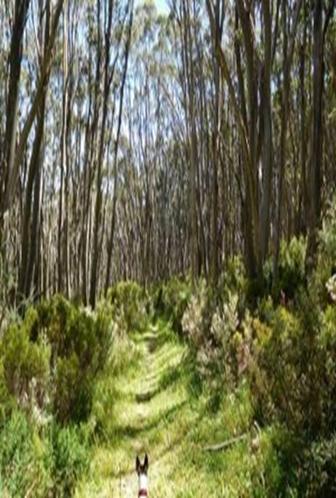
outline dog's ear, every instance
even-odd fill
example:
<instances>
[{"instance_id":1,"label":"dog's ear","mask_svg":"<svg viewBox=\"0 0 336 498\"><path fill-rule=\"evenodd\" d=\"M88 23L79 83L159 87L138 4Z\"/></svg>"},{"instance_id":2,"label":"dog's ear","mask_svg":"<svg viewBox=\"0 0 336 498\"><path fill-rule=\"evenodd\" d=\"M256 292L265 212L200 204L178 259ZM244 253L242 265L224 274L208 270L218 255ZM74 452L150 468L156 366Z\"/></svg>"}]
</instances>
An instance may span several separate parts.
<instances>
[{"instance_id":1,"label":"dog's ear","mask_svg":"<svg viewBox=\"0 0 336 498\"><path fill-rule=\"evenodd\" d=\"M147 473L148 467L149 465L148 456L146 452L143 466L146 473Z\"/></svg>"},{"instance_id":2,"label":"dog's ear","mask_svg":"<svg viewBox=\"0 0 336 498\"><path fill-rule=\"evenodd\" d=\"M140 461L138 456L136 456L136 472L139 474L140 473L141 465Z\"/></svg>"}]
</instances>

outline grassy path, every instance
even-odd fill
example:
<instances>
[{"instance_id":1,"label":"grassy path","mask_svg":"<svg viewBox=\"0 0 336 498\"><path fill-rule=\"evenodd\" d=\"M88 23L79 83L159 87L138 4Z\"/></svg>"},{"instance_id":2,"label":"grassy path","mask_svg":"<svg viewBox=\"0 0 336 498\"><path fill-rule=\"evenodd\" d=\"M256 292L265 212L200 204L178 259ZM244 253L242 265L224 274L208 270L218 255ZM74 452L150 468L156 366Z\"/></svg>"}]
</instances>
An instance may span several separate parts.
<instances>
[{"instance_id":1,"label":"grassy path","mask_svg":"<svg viewBox=\"0 0 336 498\"><path fill-rule=\"evenodd\" d=\"M227 399L225 408L210 413L205 399L191 395L185 363L186 348L176 340L167 328L159 331L153 326L148 332L134 339L140 352L138 361L117 379L116 401L111 416L114 421L113 436L104 447L98 446L95 451L87 481L81 483L75 496L89 498L93 497L133 498L137 496L137 480L134 468L136 454L148 453L150 461L149 474L149 485L150 495L156 498L248 496L254 465L246 442L239 443L227 452L207 453L200 450L204 444L223 440L245 430L249 413L244 412L245 400Z\"/></svg>"}]
</instances>

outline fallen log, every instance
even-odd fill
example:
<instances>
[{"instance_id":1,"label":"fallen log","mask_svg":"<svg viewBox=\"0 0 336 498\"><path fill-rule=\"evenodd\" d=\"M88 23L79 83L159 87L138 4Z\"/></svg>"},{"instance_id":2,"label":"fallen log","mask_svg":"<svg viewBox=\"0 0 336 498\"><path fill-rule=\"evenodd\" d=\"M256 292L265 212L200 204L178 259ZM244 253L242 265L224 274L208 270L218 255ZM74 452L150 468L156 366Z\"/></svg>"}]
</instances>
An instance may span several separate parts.
<instances>
[{"instance_id":1,"label":"fallen log","mask_svg":"<svg viewBox=\"0 0 336 498\"><path fill-rule=\"evenodd\" d=\"M244 434L237 436L218 444L206 446L201 449L204 451L219 451L227 448L234 444L247 438L249 434L248 433L244 433Z\"/></svg>"}]
</instances>

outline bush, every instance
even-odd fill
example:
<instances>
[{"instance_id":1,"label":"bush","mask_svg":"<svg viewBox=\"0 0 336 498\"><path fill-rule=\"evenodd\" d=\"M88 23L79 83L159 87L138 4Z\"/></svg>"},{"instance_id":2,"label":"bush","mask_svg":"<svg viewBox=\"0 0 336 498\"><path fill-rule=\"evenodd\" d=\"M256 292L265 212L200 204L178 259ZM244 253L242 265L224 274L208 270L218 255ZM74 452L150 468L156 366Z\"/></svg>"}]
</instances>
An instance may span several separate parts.
<instances>
[{"instance_id":1,"label":"bush","mask_svg":"<svg viewBox=\"0 0 336 498\"><path fill-rule=\"evenodd\" d=\"M321 424L324 434L336 430L336 417L335 406L336 384L336 305L326 307L328 308L321 314L321 323L317 339L318 358L320 359L319 374L320 379L318 384L319 390L319 401L321 405Z\"/></svg>"},{"instance_id":2,"label":"bush","mask_svg":"<svg viewBox=\"0 0 336 498\"><path fill-rule=\"evenodd\" d=\"M243 316L247 305L247 295L249 286L244 265L242 259L238 257L234 257L228 261L228 262L224 272L220 279L216 293L218 301L219 300L221 304L227 302L233 294L239 296L237 303L238 316Z\"/></svg>"},{"instance_id":3,"label":"bush","mask_svg":"<svg viewBox=\"0 0 336 498\"><path fill-rule=\"evenodd\" d=\"M306 286L305 260L306 250L306 241L303 237L299 238L293 237L289 243L281 240L278 267L278 272L277 281L274 283L273 264L273 259L269 258L264 267L264 276L266 293L272 293L277 302L279 300L282 294L287 301L294 299L299 289Z\"/></svg>"},{"instance_id":4,"label":"bush","mask_svg":"<svg viewBox=\"0 0 336 498\"><path fill-rule=\"evenodd\" d=\"M311 497L316 497L331 498L335 496L336 492L336 437L334 434L331 439L325 439L312 443L309 448L304 451L301 465L298 473L299 481L298 487L300 492L300 496Z\"/></svg>"},{"instance_id":5,"label":"bush","mask_svg":"<svg viewBox=\"0 0 336 498\"><path fill-rule=\"evenodd\" d=\"M336 385L336 306L328 306L325 311L320 311L308 293L302 293L298 299L300 306L297 311L289 310L282 306L278 307L271 316L270 322L266 324L269 329L268 337L259 350L256 360L250 372L251 383L257 416L268 421L280 420L285 423L289 429L309 437L316 437L323 434L327 434L336 429L336 418L334 408Z\"/></svg>"},{"instance_id":6,"label":"bush","mask_svg":"<svg viewBox=\"0 0 336 498\"><path fill-rule=\"evenodd\" d=\"M46 497L50 482L46 465L48 454L48 446L45 446L32 427L22 412L17 411L13 411L10 417L6 422L1 424L0 431L0 487L1 495L18 496L28 496L28 491L32 497Z\"/></svg>"},{"instance_id":7,"label":"bush","mask_svg":"<svg viewBox=\"0 0 336 498\"><path fill-rule=\"evenodd\" d=\"M222 304L218 302L215 295L207 289L204 283L200 283L196 293L192 297L182 319L183 332L187 337L195 354L197 368L202 377L210 382L212 388L216 390L223 387L224 384L227 389L234 377L234 367L233 363L234 355L232 339L238 326L238 314L237 310L238 298L236 294L229 295L227 302Z\"/></svg>"},{"instance_id":8,"label":"bush","mask_svg":"<svg viewBox=\"0 0 336 498\"><path fill-rule=\"evenodd\" d=\"M50 377L50 356L51 350L49 345L41 338L35 342L30 341L30 329L36 318L36 312L33 310L29 310L26 315L25 320L20 324L11 324L4 335L0 345L0 355L2 367L0 383L5 386L8 394L14 397L16 401L21 407L32 411L34 406L39 408L43 408L47 402Z\"/></svg>"},{"instance_id":9,"label":"bush","mask_svg":"<svg viewBox=\"0 0 336 498\"><path fill-rule=\"evenodd\" d=\"M51 435L52 459L52 468L51 468L53 487L53 496L72 497L75 485L78 479L89 467L89 456L87 439L83 428L70 425L65 428L61 428L56 425L52 428Z\"/></svg>"},{"instance_id":10,"label":"bush","mask_svg":"<svg viewBox=\"0 0 336 498\"><path fill-rule=\"evenodd\" d=\"M325 266L330 270L335 265L336 259L336 197L330 204L327 212L323 220L322 228L319 235L319 264Z\"/></svg>"},{"instance_id":11,"label":"bush","mask_svg":"<svg viewBox=\"0 0 336 498\"><path fill-rule=\"evenodd\" d=\"M81 427L70 426L64 429L53 422L45 432L43 439L37 434L33 426L22 412L14 411L0 429L0 487L1 495L14 497L27 496L41 497L52 496L71 497L75 484L79 476L88 468L89 460L89 449L85 432Z\"/></svg>"},{"instance_id":12,"label":"bush","mask_svg":"<svg viewBox=\"0 0 336 498\"><path fill-rule=\"evenodd\" d=\"M161 316L170 321L175 332L182 335L182 318L190 300L192 295L191 284L187 281L174 277L164 284L161 285L153 291L154 306L154 310L157 315Z\"/></svg>"},{"instance_id":13,"label":"bush","mask_svg":"<svg viewBox=\"0 0 336 498\"><path fill-rule=\"evenodd\" d=\"M52 351L50 368L54 375L54 410L59 421L64 423L70 420L79 421L87 419L90 412L93 393L95 386L95 378L98 372L103 369L111 349L111 331L108 318L100 311L95 315L71 304L58 295L50 303L46 302L42 303L37 307L38 319L35 323L31 334L38 337L45 334L50 342Z\"/></svg>"},{"instance_id":14,"label":"bush","mask_svg":"<svg viewBox=\"0 0 336 498\"><path fill-rule=\"evenodd\" d=\"M107 302L111 307L109 311L110 315L116 323L119 329L128 333L132 331L143 331L147 324L146 301L146 295L144 289L134 282L120 282L110 289L109 290L107 296Z\"/></svg>"},{"instance_id":15,"label":"bush","mask_svg":"<svg viewBox=\"0 0 336 498\"><path fill-rule=\"evenodd\" d=\"M258 359L252 372L252 383L253 395L257 414L269 421L276 419L285 422L288 427L298 431L311 428L314 418L313 413L314 409L312 403L312 392L314 381L307 362L314 361L314 349L311 343L310 337L303 329L300 319L285 308L279 306L270 325L272 330L270 337L261 350Z\"/></svg>"},{"instance_id":16,"label":"bush","mask_svg":"<svg viewBox=\"0 0 336 498\"><path fill-rule=\"evenodd\" d=\"M0 386L5 386L10 394L15 398L21 407L27 408L30 413L43 419L47 413L55 414L58 421L62 423L85 420L90 412L96 376L104 367L109 356L111 348L111 330L108 318L99 310L96 315L71 304L61 297L57 296L49 302L45 301L33 308L28 308L24 320L20 323L11 325L4 335L0 349L0 360L2 379L0 377Z\"/></svg>"},{"instance_id":17,"label":"bush","mask_svg":"<svg viewBox=\"0 0 336 498\"><path fill-rule=\"evenodd\" d=\"M318 305L322 307L326 306L332 299L331 292L332 294L333 285L331 277L336 274L336 199L330 206L323 220L323 224L319 234L319 246L317 262L317 267L310 280L309 287L311 294L314 294ZM332 288L328 289L328 282L331 287Z\"/></svg>"}]
</instances>

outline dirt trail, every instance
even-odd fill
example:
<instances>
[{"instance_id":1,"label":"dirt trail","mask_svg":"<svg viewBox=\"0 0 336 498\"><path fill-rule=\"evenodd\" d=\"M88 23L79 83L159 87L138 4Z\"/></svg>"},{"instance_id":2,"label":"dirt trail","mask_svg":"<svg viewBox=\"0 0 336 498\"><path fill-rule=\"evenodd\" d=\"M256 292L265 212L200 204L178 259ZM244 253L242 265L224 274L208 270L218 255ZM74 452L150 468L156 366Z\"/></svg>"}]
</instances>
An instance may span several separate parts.
<instances>
[{"instance_id":1,"label":"dirt trail","mask_svg":"<svg viewBox=\"0 0 336 498\"><path fill-rule=\"evenodd\" d=\"M118 395L113 417L117 420L116 436L110 447L98 451L93 464L102 475L94 486L90 483L90 490L86 489L75 496L107 498L133 498L137 496L137 479L135 471L135 457L138 453L142 457L147 451L150 461L149 475L151 495L158 497L169 482L169 475L171 464L174 459L171 453L175 448L177 443L171 432L170 423L175 414L186 402L187 397L185 391L177 381L179 368L185 351L181 345L175 342L163 340L154 328L145 334L139 340L138 345L142 353L138 369L127 377L120 378L117 383ZM162 497L176 496L172 486L169 487L171 494L162 492ZM98 469L99 461L102 468Z\"/></svg>"}]
</instances>

